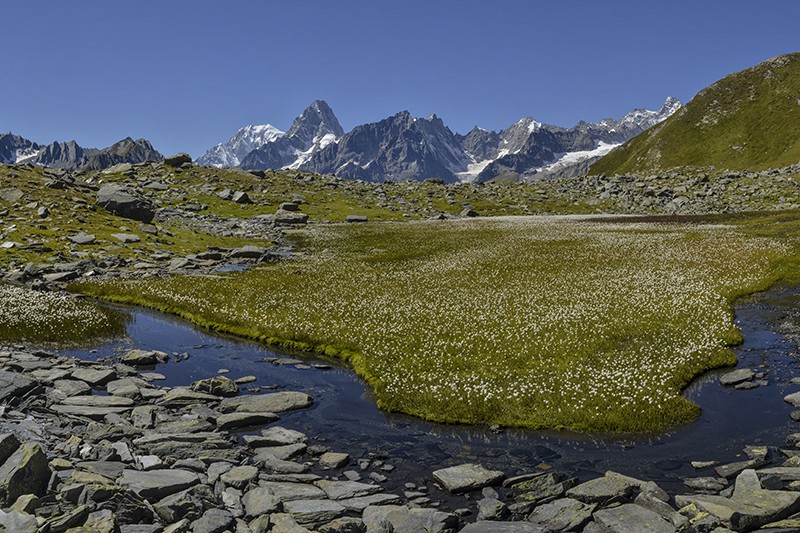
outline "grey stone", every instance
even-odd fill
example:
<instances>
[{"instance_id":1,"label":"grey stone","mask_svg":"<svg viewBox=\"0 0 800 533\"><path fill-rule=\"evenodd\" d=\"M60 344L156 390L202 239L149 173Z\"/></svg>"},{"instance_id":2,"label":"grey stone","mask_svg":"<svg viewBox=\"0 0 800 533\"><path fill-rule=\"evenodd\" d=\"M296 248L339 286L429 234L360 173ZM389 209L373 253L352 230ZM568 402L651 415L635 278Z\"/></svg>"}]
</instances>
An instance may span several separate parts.
<instances>
[{"instance_id":1,"label":"grey stone","mask_svg":"<svg viewBox=\"0 0 800 533\"><path fill-rule=\"evenodd\" d=\"M606 475L606 476L588 481L567 490L566 495L571 498L587 503L598 503L603 504L611 500L615 500L629 497L637 485L620 477Z\"/></svg>"},{"instance_id":2,"label":"grey stone","mask_svg":"<svg viewBox=\"0 0 800 533\"><path fill-rule=\"evenodd\" d=\"M290 501L304 499L316 500L323 499L327 496L323 490L313 485L304 483L261 481L260 486L276 496L281 501Z\"/></svg>"},{"instance_id":3,"label":"grey stone","mask_svg":"<svg viewBox=\"0 0 800 533\"><path fill-rule=\"evenodd\" d=\"M715 470L718 476L729 479L737 476L742 472L747 469L755 468L763 465L764 461L752 460L744 461L717 466Z\"/></svg>"},{"instance_id":4,"label":"grey stone","mask_svg":"<svg viewBox=\"0 0 800 533\"><path fill-rule=\"evenodd\" d=\"M699 477L695 478L688 478L684 480L684 485L688 488L696 490L718 493L723 490L728 486L728 482L725 478L703 477Z\"/></svg>"},{"instance_id":5,"label":"grey stone","mask_svg":"<svg viewBox=\"0 0 800 533\"><path fill-rule=\"evenodd\" d=\"M264 425L277 420L278 416L270 412L235 412L222 415L216 418L216 424L219 430L227 430L245 427Z\"/></svg>"},{"instance_id":6,"label":"grey stone","mask_svg":"<svg viewBox=\"0 0 800 533\"><path fill-rule=\"evenodd\" d=\"M263 487L258 487L246 493L242 498L242 503L247 517L255 517L266 514L269 514L281 511L283 507L282 500L274 493L267 488Z\"/></svg>"},{"instance_id":7,"label":"grey stone","mask_svg":"<svg viewBox=\"0 0 800 533\"><path fill-rule=\"evenodd\" d=\"M136 349L134 350L130 350L123 355L120 359L122 363L134 366L145 366L154 365L160 362L166 362L167 358L167 354L163 352L151 350L152 351L140 350Z\"/></svg>"},{"instance_id":8,"label":"grey stone","mask_svg":"<svg viewBox=\"0 0 800 533\"><path fill-rule=\"evenodd\" d=\"M17 437L12 433L0 434L0 464L5 463L19 448L21 444Z\"/></svg>"},{"instance_id":9,"label":"grey stone","mask_svg":"<svg viewBox=\"0 0 800 533\"><path fill-rule=\"evenodd\" d=\"M141 241L141 239L138 235L125 233L117 233L110 235L113 237L123 243L137 243Z\"/></svg>"},{"instance_id":10,"label":"grey stone","mask_svg":"<svg viewBox=\"0 0 800 533\"><path fill-rule=\"evenodd\" d=\"M166 496L186 489L200 483L200 479L195 473L184 470L174 469L170 470L157 470L144 472L133 470L124 470L122 476L116 481L119 485L131 488L135 492L149 501L156 501Z\"/></svg>"},{"instance_id":11,"label":"grey stone","mask_svg":"<svg viewBox=\"0 0 800 533\"><path fill-rule=\"evenodd\" d=\"M366 526L360 518L345 517L343 518L339 518L317 528L318 533L366 533L367 531Z\"/></svg>"},{"instance_id":12,"label":"grey stone","mask_svg":"<svg viewBox=\"0 0 800 533\"><path fill-rule=\"evenodd\" d=\"M163 162L166 166L176 167L176 168L180 167L185 163L192 163L192 159L190 155L185 153L178 153L178 154L165 158Z\"/></svg>"},{"instance_id":13,"label":"grey stone","mask_svg":"<svg viewBox=\"0 0 800 533\"><path fill-rule=\"evenodd\" d=\"M12 504L21 496L25 494L33 494L37 496L43 496L51 475L51 471L46 456L38 444L23 443L17 448L0 467L0 506L8 506Z\"/></svg>"},{"instance_id":14,"label":"grey stone","mask_svg":"<svg viewBox=\"0 0 800 533\"><path fill-rule=\"evenodd\" d=\"M615 508L601 510L594 513L594 521L599 525L615 533L640 533L644 531L651 533L675 533L675 527L669 522L664 519L657 513L634 504L625 504Z\"/></svg>"},{"instance_id":15,"label":"grey stone","mask_svg":"<svg viewBox=\"0 0 800 533\"><path fill-rule=\"evenodd\" d=\"M788 395L784 397L784 401L790 404L794 407L800 409L800 391Z\"/></svg>"},{"instance_id":16,"label":"grey stone","mask_svg":"<svg viewBox=\"0 0 800 533\"><path fill-rule=\"evenodd\" d=\"M218 396L230 397L238 395L239 389L238 385L232 380L224 376L218 376L202 380L196 381L191 384L191 391L206 393Z\"/></svg>"},{"instance_id":17,"label":"grey stone","mask_svg":"<svg viewBox=\"0 0 800 533\"><path fill-rule=\"evenodd\" d=\"M345 499L371 495L381 491L381 487L377 485L367 484L357 482L345 481L321 480L314 483L317 487L324 491L328 498L335 500Z\"/></svg>"},{"instance_id":18,"label":"grey stone","mask_svg":"<svg viewBox=\"0 0 800 533\"><path fill-rule=\"evenodd\" d=\"M90 407L129 407L132 409L134 405L133 399L117 396L97 396L81 395L79 396L74 396L64 399L61 403L64 405Z\"/></svg>"},{"instance_id":19,"label":"grey stone","mask_svg":"<svg viewBox=\"0 0 800 533\"><path fill-rule=\"evenodd\" d=\"M196 404L202 404L216 402L220 399L216 396L204 393L194 392L186 388L181 387L177 387L172 389L163 397L157 401L157 405L162 405L166 407L184 407Z\"/></svg>"},{"instance_id":20,"label":"grey stone","mask_svg":"<svg viewBox=\"0 0 800 533\"><path fill-rule=\"evenodd\" d=\"M71 378L83 381L93 387L101 386L116 378L116 372L113 370L105 368L80 368L72 371Z\"/></svg>"},{"instance_id":21,"label":"grey stone","mask_svg":"<svg viewBox=\"0 0 800 533\"><path fill-rule=\"evenodd\" d=\"M502 520L508 516L509 512L507 506L502 502L495 498L485 497L477 502L478 512L478 520Z\"/></svg>"},{"instance_id":22,"label":"grey stone","mask_svg":"<svg viewBox=\"0 0 800 533\"><path fill-rule=\"evenodd\" d=\"M57 379L52 383L55 389L63 393L67 397L87 394L91 391L91 387L86 382L78 380L68 379Z\"/></svg>"},{"instance_id":23,"label":"grey stone","mask_svg":"<svg viewBox=\"0 0 800 533\"><path fill-rule=\"evenodd\" d=\"M263 468L267 473L280 474L299 474L307 471L309 469L304 465L290 461L284 461L277 458L273 455L267 452L260 452L253 458L254 462L261 463Z\"/></svg>"},{"instance_id":24,"label":"grey stone","mask_svg":"<svg viewBox=\"0 0 800 533\"><path fill-rule=\"evenodd\" d=\"M7 402L14 398L20 397L32 389L36 386L36 382L30 379L24 377L17 373L0 370L0 401Z\"/></svg>"},{"instance_id":25,"label":"grey stone","mask_svg":"<svg viewBox=\"0 0 800 533\"><path fill-rule=\"evenodd\" d=\"M319 463L323 468L334 469L340 468L346 466L350 460L349 454L332 452L326 452L321 455L319 459Z\"/></svg>"},{"instance_id":26,"label":"grey stone","mask_svg":"<svg viewBox=\"0 0 800 533\"><path fill-rule=\"evenodd\" d=\"M83 245L93 244L96 240L96 236L87 234L84 232L79 232L78 234L67 237L67 239L76 244Z\"/></svg>"},{"instance_id":27,"label":"grey stone","mask_svg":"<svg viewBox=\"0 0 800 533\"><path fill-rule=\"evenodd\" d=\"M448 513L426 508L410 508L406 506L383 505L366 507L362 518L369 532L376 531L385 531L383 524L387 523L391 525L390 533L444 533L454 531L458 528L458 517L454 514Z\"/></svg>"},{"instance_id":28,"label":"grey stone","mask_svg":"<svg viewBox=\"0 0 800 533\"><path fill-rule=\"evenodd\" d=\"M752 380L756 374L750 369L742 368L727 373L721 376L719 381L724 386L734 386L743 382Z\"/></svg>"},{"instance_id":29,"label":"grey stone","mask_svg":"<svg viewBox=\"0 0 800 533\"><path fill-rule=\"evenodd\" d=\"M682 495L676 496L676 503L682 508L688 505L692 504L698 509L717 517L736 531L755 529L766 524L788 517L800 510L800 493L787 491L766 490L761 487L756 471L749 469L742 472L737 478L734 492L731 498L713 495Z\"/></svg>"},{"instance_id":30,"label":"grey stone","mask_svg":"<svg viewBox=\"0 0 800 533\"><path fill-rule=\"evenodd\" d=\"M509 522L487 521L481 521L469 524L460 530L460 533L550 533L554 530L540 524L525 522Z\"/></svg>"},{"instance_id":31,"label":"grey stone","mask_svg":"<svg viewBox=\"0 0 800 533\"><path fill-rule=\"evenodd\" d=\"M198 519L191 523L191 528L193 533L222 533L228 530L234 523L234 517L229 511L221 509L215 509L213 508L208 510Z\"/></svg>"},{"instance_id":32,"label":"grey stone","mask_svg":"<svg viewBox=\"0 0 800 533\"><path fill-rule=\"evenodd\" d=\"M98 193L98 197L95 203L110 213L118 216L135 220L146 223L150 223L155 216L155 212L152 206L148 201L122 186L115 184L106 184L101 187Z\"/></svg>"},{"instance_id":33,"label":"grey stone","mask_svg":"<svg viewBox=\"0 0 800 533\"><path fill-rule=\"evenodd\" d=\"M244 412L260 412L279 413L287 411L305 408L311 405L313 399L308 395L304 393L287 391L274 393L247 395L234 398L223 399L218 408L223 412L231 412L235 411Z\"/></svg>"},{"instance_id":34,"label":"grey stone","mask_svg":"<svg viewBox=\"0 0 800 533\"><path fill-rule=\"evenodd\" d=\"M0 530L5 531L19 533L36 533L39 526L35 516L31 514L25 513L15 510L11 510L7 512L0 510Z\"/></svg>"},{"instance_id":35,"label":"grey stone","mask_svg":"<svg viewBox=\"0 0 800 533\"><path fill-rule=\"evenodd\" d=\"M242 258L257 259L264 255L267 251L267 248L265 247L250 245L246 245L240 248L232 250L228 255L232 258Z\"/></svg>"},{"instance_id":36,"label":"grey stone","mask_svg":"<svg viewBox=\"0 0 800 533\"><path fill-rule=\"evenodd\" d=\"M558 531L577 531L591 520L592 514L596 508L596 504L587 504L571 498L563 498L550 503L540 505L535 508L533 512L528 518L530 522L547 526Z\"/></svg>"},{"instance_id":37,"label":"grey stone","mask_svg":"<svg viewBox=\"0 0 800 533\"><path fill-rule=\"evenodd\" d=\"M379 505L397 505L402 503L402 499L398 495L383 493L378 493L365 496L361 496L347 499L336 500L341 504L350 512L358 513L362 513L367 507Z\"/></svg>"},{"instance_id":38,"label":"grey stone","mask_svg":"<svg viewBox=\"0 0 800 533\"><path fill-rule=\"evenodd\" d=\"M295 500L284 503L284 510L295 520L300 524L312 524L325 523L340 517L346 513L346 509L340 504L334 501L328 500Z\"/></svg>"},{"instance_id":39,"label":"grey stone","mask_svg":"<svg viewBox=\"0 0 800 533\"><path fill-rule=\"evenodd\" d=\"M241 191L237 191L232 195L231 200L236 203L243 204L252 204L253 202L247 192Z\"/></svg>"},{"instance_id":40,"label":"grey stone","mask_svg":"<svg viewBox=\"0 0 800 533\"><path fill-rule=\"evenodd\" d=\"M306 435L297 431L288 429L278 426L275 426L262 430L260 435L251 435L243 437L244 442L249 446L255 448L288 445L302 443L306 443L307 439Z\"/></svg>"},{"instance_id":41,"label":"grey stone","mask_svg":"<svg viewBox=\"0 0 800 533\"><path fill-rule=\"evenodd\" d=\"M480 489L486 486L490 486L500 484L505 476L503 472L489 470L478 464L468 463L433 471L433 477L447 489L451 493L467 492L467 491Z\"/></svg>"},{"instance_id":42,"label":"grey stone","mask_svg":"<svg viewBox=\"0 0 800 533\"><path fill-rule=\"evenodd\" d=\"M364 223L368 222L368 218L367 216L355 215L348 215L345 220L345 222L350 223Z\"/></svg>"},{"instance_id":43,"label":"grey stone","mask_svg":"<svg viewBox=\"0 0 800 533\"><path fill-rule=\"evenodd\" d=\"M246 465L244 466L237 466L232 468L220 476L220 480L227 485L239 489L243 489L252 481L258 477L258 469L253 466Z\"/></svg>"}]
</instances>

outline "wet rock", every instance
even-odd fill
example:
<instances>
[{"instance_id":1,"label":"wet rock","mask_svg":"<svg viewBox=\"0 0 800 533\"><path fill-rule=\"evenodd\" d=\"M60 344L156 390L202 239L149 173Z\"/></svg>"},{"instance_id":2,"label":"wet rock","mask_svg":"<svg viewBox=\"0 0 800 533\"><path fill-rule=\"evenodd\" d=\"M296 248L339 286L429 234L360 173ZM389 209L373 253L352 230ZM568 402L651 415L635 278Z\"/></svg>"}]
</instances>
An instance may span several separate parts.
<instances>
[{"instance_id":1,"label":"wet rock","mask_svg":"<svg viewBox=\"0 0 800 533\"><path fill-rule=\"evenodd\" d=\"M125 470L117 482L122 486L128 487L144 498L152 501L156 501L169 495L187 489L201 482L196 473L183 470L171 469L173 470L158 470L145 472L133 470Z\"/></svg>"},{"instance_id":2,"label":"wet rock","mask_svg":"<svg viewBox=\"0 0 800 533\"><path fill-rule=\"evenodd\" d=\"M323 468L332 469L340 468L346 466L350 460L349 454L332 452L326 452L321 455L319 459L319 463Z\"/></svg>"},{"instance_id":3,"label":"wet rock","mask_svg":"<svg viewBox=\"0 0 800 533\"><path fill-rule=\"evenodd\" d=\"M277 446L305 443L307 439L306 435L297 431L288 429L278 426L273 427L262 430L260 435L248 435L243 437L243 441L250 447L255 448Z\"/></svg>"},{"instance_id":4,"label":"wet rock","mask_svg":"<svg viewBox=\"0 0 800 533\"><path fill-rule=\"evenodd\" d=\"M347 510L340 504L330 500L296 500L283 503L284 511L300 524L316 524L329 522L344 515Z\"/></svg>"},{"instance_id":5,"label":"wet rock","mask_svg":"<svg viewBox=\"0 0 800 533\"><path fill-rule=\"evenodd\" d=\"M676 503L682 508L692 505L701 510L717 517L724 523L737 531L754 529L771 522L787 517L800 510L800 493L785 491L773 491L763 489L754 470L749 469L742 472L737 478L734 492L731 498L712 495L680 495L676 497Z\"/></svg>"},{"instance_id":6,"label":"wet rock","mask_svg":"<svg viewBox=\"0 0 800 533\"><path fill-rule=\"evenodd\" d=\"M264 425L277 420L278 416L269 412L235 412L219 416L216 420L217 427L221 430L227 430L245 427Z\"/></svg>"},{"instance_id":7,"label":"wet rock","mask_svg":"<svg viewBox=\"0 0 800 533\"><path fill-rule=\"evenodd\" d=\"M418 533L424 531L428 533L443 533L454 531L458 528L458 517L454 514L441 512L434 509L420 508L411 508L404 506L385 505L387 506L373 506L365 508L362 519L367 526L368 531L387 531L391 533ZM385 529L385 524L389 524L391 529ZM487 530L488 531L502 531L499 529Z\"/></svg>"},{"instance_id":8,"label":"wet rock","mask_svg":"<svg viewBox=\"0 0 800 533\"><path fill-rule=\"evenodd\" d=\"M725 478L703 477L698 477L696 478L688 478L684 480L684 485L688 488L709 493L718 493L727 488L728 482Z\"/></svg>"},{"instance_id":9,"label":"wet rock","mask_svg":"<svg viewBox=\"0 0 800 533\"><path fill-rule=\"evenodd\" d=\"M112 214L118 216L135 220L146 223L150 223L155 216L155 212L152 206L148 201L122 186L115 184L106 184L101 187L98 193L96 204Z\"/></svg>"},{"instance_id":10,"label":"wet rock","mask_svg":"<svg viewBox=\"0 0 800 533\"><path fill-rule=\"evenodd\" d=\"M616 533L639 533L645 531L652 533L674 533L675 529L673 525L654 512L634 504L625 504L616 508L599 510L594 515L594 521L599 525L609 531Z\"/></svg>"},{"instance_id":11,"label":"wet rock","mask_svg":"<svg viewBox=\"0 0 800 533\"><path fill-rule=\"evenodd\" d=\"M606 475L606 476L588 481L569 489L566 493L567 496L585 503L595 503L604 504L610 501L619 501L627 499L633 492L636 485L630 481L625 479L620 476L612 476Z\"/></svg>"},{"instance_id":12,"label":"wet rock","mask_svg":"<svg viewBox=\"0 0 800 533\"><path fill-rule=\"evenodd\" d=\"M21 496L25 494L32 494L38 496L43 496L50 478L51 472L46 455L38 444L23 443L6 460L0 467L0 505L5 506L11 505Z\"/></svg>"},{"instance_id":13,"label":"wet rock","mask_svg":"<svg viewBox=\"0 0 800 533\"><path fill-rule=\"evenodd\" d=\"M281 511L283 507L282 500L266 487L258 487L246 493L242 498L242 503L247 517L257 517L265 514L269 514Z\"/></svg>"},{"instance_id":14,"label":"wet rock","mask_svg":"<svg viewBox=\"0 0 800 533\"><path fill-rule=\"evenodd\" d=\"M191 391L206 393L218 396L230 397L238 395L239 389L238 385L232 380L224 376L217 376L212 378L196 381L191 384Z\"/></svg>"},{"instance_id":15,"label":"wet rock","mask_svg":"<svg viewBox=\"0 0 800 533\"><path fill-rule=\"evenodd\" d=\"M137 350L139 349L126 352L120 359L122 363L133 366L148 366L166 362L168 357L167 353L153 350L154 351Z\"/></svg>"},{"instance_id":16,"label":"wet rock","mask_svg":"<svg viewBox=\"0 0 800 533\"><path fill-rule=\"evenodd\" d=\"M220 410L225 413L236 411L241 412L261 412L278 413L305 408L311 405L313 400L309 395L299 392L278 392L274 393L247 395L234 398L223 399L219 406Z\"/></svg>"},{"instance_id":17,"label":"wet rock","mask_svg":"<svg viewBox=\"0 0 800 533\"><path fill-rule=\"evenodd\" d=\"M586 504L577 500L569 498L563 498L550 503L537 506L528 518L530 522L548 527L549 529L559 531L576 531L590 521L592 514L596 507L596 504Z\"/></svg>"},{"instance_id":18,"label":"wet rock","mask_svg":"<svg viewBox=\"0 0 800 533\"><path fill-rule=\"evenodd\" d=\"M488 486L500 484L505 476L503 472L489 470L478 464L468 463L438 470L433 472L433 477L445 488L452 493L465 492L478 489Z\"/></svg>"},{"instance_id":19,"label":"wet rock","mask_svg":"<svg viewBox=\"0 0 800 533\"><path fill-rule=\"evenodd\" d=\"M721 376L719 380L723 386L734 386L743 382L750 381L755 377L755 373L750 369L741 368L727 373Z\"/></svg>"},{"instance_id":20,"label":"wet rock","mask_svg":"<svg viewBox=\"0 0 800 533\"><path fill-rule=\"evenodd\" d=\"M478 520L494 520L492 521L502 520L508 516L509 512L507 506L498 499L490 497L485 497L477 502L478 512Z\"/></svg>"},{"instance_id":21,"label":"wet rock","mask_svg":"<svg viewBox=\"0 0 800 533\"><path fill-rule=\"evenodd\" d=\"M345 481L320 480L314 484L325 493L327 497L333 500L339 500L359 497L371 495L381 491L381 487L376 485L366 484L357 482Z\"/></svg>"}]
</instances>

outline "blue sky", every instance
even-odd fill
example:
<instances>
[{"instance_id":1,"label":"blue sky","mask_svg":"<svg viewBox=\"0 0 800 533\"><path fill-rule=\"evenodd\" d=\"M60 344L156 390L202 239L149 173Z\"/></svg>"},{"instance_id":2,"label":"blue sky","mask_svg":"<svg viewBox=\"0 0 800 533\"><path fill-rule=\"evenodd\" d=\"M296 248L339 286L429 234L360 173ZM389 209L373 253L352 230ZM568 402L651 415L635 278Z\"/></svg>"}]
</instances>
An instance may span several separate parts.
<instances>
[{"instance_id":1,"label":"blue sky","mask_svg":"<svg viewBox=\"0 0 800 533\"><path fill-rule=\"evenodd\" d=\"M5 51L0 91L0 131L12 131L38 142L75 139L83 146L104 147L126 136L149 138L164 154L187 151L196 157L246 124L269 123L283 129L315 98L329 102L346 131L360 123L376 121L405 109L418 117L437 113L455 131L464 133L475 125L498 130L526 115L559 126L620 116L636 106L657 109L669 94L686 101L705 86L723 76L779 54L800 51L800 4L797 0L585 1L362 0L273 2L263 1L158 0L61 2L44 0L3 3L0 43Z\"/></svg>"}]
</instances>

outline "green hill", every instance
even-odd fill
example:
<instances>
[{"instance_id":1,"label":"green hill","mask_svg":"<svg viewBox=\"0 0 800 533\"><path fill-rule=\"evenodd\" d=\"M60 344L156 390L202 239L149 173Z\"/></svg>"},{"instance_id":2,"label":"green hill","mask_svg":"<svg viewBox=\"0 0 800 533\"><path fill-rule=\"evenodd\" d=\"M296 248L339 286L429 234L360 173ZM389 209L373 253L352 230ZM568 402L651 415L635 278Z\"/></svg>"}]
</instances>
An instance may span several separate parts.
<instances>
[{"instance_id":1,"label":"green hill","mask_svg":"<svg viewBox=\"0 0 800 533\"><path fill-rule=\"evenodd\" d=\"M730 75L699 92L684 108L662 123L651 128L608 154L591 167L589 173L610 175L628 173L643 173L687 166L704 167L713 166L719 169L742 170L760 170L791 165L800 161L800 52L772 58L754 67Z\"/></svg>"}]
</instances>

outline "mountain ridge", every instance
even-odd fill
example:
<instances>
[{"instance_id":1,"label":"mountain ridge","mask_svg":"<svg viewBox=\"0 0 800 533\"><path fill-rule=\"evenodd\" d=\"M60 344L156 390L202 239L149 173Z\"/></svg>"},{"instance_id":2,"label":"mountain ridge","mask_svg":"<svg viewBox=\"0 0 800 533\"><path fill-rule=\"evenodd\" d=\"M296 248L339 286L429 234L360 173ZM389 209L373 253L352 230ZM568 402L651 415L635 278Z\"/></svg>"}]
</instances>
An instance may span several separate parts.
<instances>
[{"instance_id":1,"label":"mountain ridge","mask_svg":"<svg viewBox=\"0 0 800 533\"><path fill-rule=\"evenodd\" d=\"M712 167L733 170L759 170L782 167L800 162L800 52L773 57L754 66L728 75L700 91L688 104L663 123L641 134L610 153L591 167L590 174L651 173L679 167Z\"/></svg>"}]
</instances>

